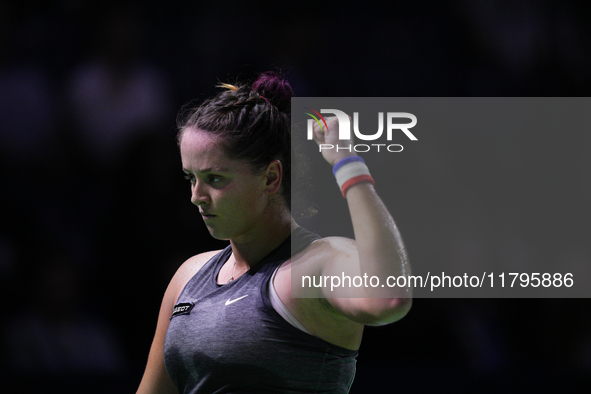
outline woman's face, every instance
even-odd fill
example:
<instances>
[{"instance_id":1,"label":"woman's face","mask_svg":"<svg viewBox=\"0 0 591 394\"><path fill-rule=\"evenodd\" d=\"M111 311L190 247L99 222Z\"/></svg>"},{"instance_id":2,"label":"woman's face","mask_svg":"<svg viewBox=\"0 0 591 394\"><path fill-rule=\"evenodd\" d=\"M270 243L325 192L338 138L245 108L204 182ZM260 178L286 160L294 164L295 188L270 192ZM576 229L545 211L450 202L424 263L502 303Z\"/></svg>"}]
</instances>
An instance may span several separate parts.
<instances>
[{"instance_id":1,"label":"woman's face","mask_svg":"<svg viewBox=\"0 0 591 394\"><path fill-rule=\"evenodd\" d=\"M218 137L205 131L189 128L183 133L180 145L181 156L183 169L191 183L191 202L197 206L210 233L216 239L227 240L246 241L255 236L263 224L261 219L268 201L268 196L265 192L265 175L255 175L250 164L245 162L232 159L226 156Z\"/></svg>"}]
</instances>

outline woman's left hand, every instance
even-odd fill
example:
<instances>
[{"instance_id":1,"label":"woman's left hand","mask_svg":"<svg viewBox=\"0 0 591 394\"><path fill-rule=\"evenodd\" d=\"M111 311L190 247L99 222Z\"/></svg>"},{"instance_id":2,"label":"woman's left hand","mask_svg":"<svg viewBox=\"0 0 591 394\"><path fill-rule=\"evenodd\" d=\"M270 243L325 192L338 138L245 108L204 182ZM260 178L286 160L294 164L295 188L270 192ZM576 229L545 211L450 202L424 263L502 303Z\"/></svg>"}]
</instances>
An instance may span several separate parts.
<instances>
[{"instance_id":1,"label":"woman's left hand","mask_svg":"<svg viewBox=\"0 0 591 394\"><path fill-rule=\"evenodd\" d=\"M334 165L344 158L357 155L353 148L353 138L351 133L351 139L341 140L339 138L339 123L337 117L328 117L327 116L325 130L317 123L313 123L313 136L314 140L319 146L321 152L325 160L332 166ZM351 119L349 116L349 127L351 124Z\"/></svg>"}]
</instances>

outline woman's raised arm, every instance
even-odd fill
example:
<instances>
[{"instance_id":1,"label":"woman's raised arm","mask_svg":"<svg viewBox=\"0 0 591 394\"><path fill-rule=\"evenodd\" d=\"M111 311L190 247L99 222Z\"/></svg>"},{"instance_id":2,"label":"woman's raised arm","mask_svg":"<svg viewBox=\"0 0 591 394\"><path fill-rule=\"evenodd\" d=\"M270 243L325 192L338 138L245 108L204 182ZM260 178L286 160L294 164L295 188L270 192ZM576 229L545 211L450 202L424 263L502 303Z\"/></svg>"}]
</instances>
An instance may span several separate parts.
<instances>
[{"instance_id":1,"label":"woman's raised arm","mask_svg":"<svg viewBox=\"0 0 591 394\"><path fill-rule=\"evenodd\" d=\"M373 186L373 181L366 166L353 150L342 149L352 145L352 141L339 141L338 136L338 118L327 118L328 127L326 131L314 124L314 139L319 144L329 144L340 149L322 149L323 156L327 162L337 169L336 176L343 193L347 200L353 226L355 242L334 240L328 243L330 256L322 268L322 276L337 277L360 275L364 278L379 277L379 285L376 280L369 285L366 278L360 289L351 287L351 297L347 297L347 289L340 289L339 297L335 297L329 287L323 287L323 294L337 311L352 320L363 324L374 325L388 324L403 317L410 309L412 292L410 287L389 287L385 285L388 277L410 276L410 267L402 239L393 218ZM409 283L405 280L398 283Z\"/></svg>"}]
</instances>

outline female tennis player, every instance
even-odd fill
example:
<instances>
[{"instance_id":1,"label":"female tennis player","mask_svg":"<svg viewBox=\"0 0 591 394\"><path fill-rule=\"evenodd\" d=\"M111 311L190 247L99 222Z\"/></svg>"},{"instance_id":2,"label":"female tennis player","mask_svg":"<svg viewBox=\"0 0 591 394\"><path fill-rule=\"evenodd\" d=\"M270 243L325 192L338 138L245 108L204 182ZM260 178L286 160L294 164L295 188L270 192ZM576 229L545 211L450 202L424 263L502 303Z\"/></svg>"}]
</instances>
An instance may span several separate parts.
<instances>
[{"instance_id":1,"label":"female tennis player","mask_svg":"<svg viewBox=\"0 0 591 394\"><path fill-rule=\"evenodd\" d=\"M310 277L340 276L345 272L366 273L370 275L409 275L409 267L402 241L393 219L374 189L374 181L364 163L354 152L323 150L323 156L333 169L342 193L347 200L356 240L334 237L323 238L301 227L293 220L290 209L291 179L290 99L293 93L289 83L275 73L264 73L253 83L238 86L223 84L224 91L195 107L185 108L179 117L179 143L183 170L191 185L191 202L197 206L207 229L214 238L229 241L228 248L195 255L182 265L172 279L164 295L146 369L137 393L347 393L353 381L357 354L365 325L382 325L396 321L406 314L411 304L410 289L401 289L399 296L386 298L336 298L329 287L306 288L314 297L296 298L303 290L292 288L292 267ZM338 145L338 121L328 118L328 129L314 128L315 142Z\"/></svg>"}]
</instances>

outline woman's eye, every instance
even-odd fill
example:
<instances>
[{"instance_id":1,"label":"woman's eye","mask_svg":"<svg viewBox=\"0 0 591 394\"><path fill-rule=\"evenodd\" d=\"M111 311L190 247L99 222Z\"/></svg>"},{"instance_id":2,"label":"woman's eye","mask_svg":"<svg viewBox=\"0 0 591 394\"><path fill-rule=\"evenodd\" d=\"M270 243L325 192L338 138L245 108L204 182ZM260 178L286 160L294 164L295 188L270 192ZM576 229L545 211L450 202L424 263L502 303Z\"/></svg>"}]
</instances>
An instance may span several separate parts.
<instances>
[{"instance_id":1,"label":"woman's eye","mask_svg":"<svg viewBox=\"0 0 591 394\"><path fill-rule=\"evenodd\" d=\"M195 179L193 175L187 174L183 177L187 180L191 182L191 184L194 184L195 183Z\"/></svg>"},{"instance_id":2,"label":"woman's eye","mask_svg":"<svg viewBox=\"0 0 591 394\"><path fill-rule=\"evenodd\" d=\"M222 179L222 177L218 176L210 176L209 178L209 182L212 183L216 183L221 181Z\"/></svg>"}]
</instances>

